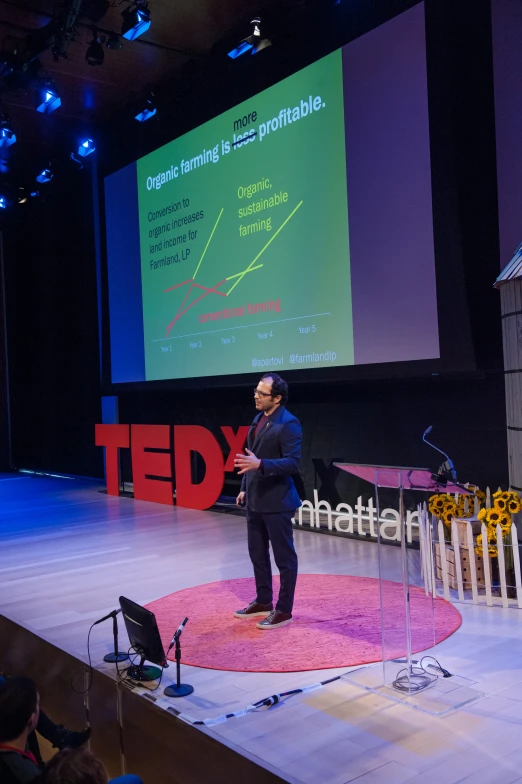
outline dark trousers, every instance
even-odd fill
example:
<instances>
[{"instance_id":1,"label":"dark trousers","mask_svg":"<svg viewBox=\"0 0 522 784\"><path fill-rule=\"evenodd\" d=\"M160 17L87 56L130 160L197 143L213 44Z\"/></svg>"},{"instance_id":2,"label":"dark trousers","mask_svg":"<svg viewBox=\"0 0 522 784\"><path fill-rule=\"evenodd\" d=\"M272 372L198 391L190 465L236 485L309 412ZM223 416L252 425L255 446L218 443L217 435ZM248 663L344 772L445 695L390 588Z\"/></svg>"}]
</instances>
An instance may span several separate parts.
<instances>
[{"instance_id":1,"label":"dark trousers","mask_svg":"<svg viewBox=\"0 0 522 784\"><path fill-rule=\"evenodd\" d=\"M66 732L63 726L57 725L40 709L39 719L36 730L40 735L51 743L55 748L59 748L63 747L64 739ZM36 733L32 732L28 737L27 748L34 756L39 766L43 768L44 764L40 751Z\"/></svg>"},{"instance_id":2,"label":"dark trousers","mask_svg":"<svg viewBox=\"0 0 522 784\"><path fill-rule=\"evenodd\" d=\"M262 604L269 604L273 601L272 575L269 548L271 542L275 562L280 573L280 591L276 609L285 613L291 613L293 605L298 569L298 561L294 546L292 523L293 512L265 513L258 513L247 509L248 547L249 553L254 569L258 602Z\"/></svg>"}]
</instances>

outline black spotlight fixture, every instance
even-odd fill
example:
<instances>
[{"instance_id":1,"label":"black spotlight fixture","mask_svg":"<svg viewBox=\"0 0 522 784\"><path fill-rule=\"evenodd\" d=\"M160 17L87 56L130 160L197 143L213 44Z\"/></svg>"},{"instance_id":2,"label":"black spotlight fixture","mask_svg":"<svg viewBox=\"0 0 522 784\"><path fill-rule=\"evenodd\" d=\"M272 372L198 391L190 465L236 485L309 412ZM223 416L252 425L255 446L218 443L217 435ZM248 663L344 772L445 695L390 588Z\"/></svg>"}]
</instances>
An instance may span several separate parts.
<instances>
[{"instance_id":1,"label":"black spotlight fixture","mask_svg":"<svg viewBox=\"0 0 522 784\"><path fill-rule=\"evenodd\" d=\"M88 47L85 58L89 65L94 66L102 65L104 60L104 50L99 36L98 35L96 29L93 32L93 38Z\"/></svg>"},{"instance_id":2,"label":"black spotlight fixture","mask_svg":"<svg viewBox=\"0 0 522 784\"><path fill-rule=\"evenodd\" d=\"M228 52L228 57L234 60L246 54L254 55L266 48L272 45L270 40L265 36L263 34L261 26L261 20L258 16L251 20L253 27L252 34L239 43L235 48Z\"/></svg>"},{"instance_id":3,"label":"black spotlight fixture","mask_svg":"<svg viewBox=\"0 0 522 784\"><path fill-rule=\"evenodd\" d=\"M106 47L110 50L121 50L123 47L123 42L120 36L116 32L111 32L108 36L106 40Z\"/></svg>"}]
</instances>

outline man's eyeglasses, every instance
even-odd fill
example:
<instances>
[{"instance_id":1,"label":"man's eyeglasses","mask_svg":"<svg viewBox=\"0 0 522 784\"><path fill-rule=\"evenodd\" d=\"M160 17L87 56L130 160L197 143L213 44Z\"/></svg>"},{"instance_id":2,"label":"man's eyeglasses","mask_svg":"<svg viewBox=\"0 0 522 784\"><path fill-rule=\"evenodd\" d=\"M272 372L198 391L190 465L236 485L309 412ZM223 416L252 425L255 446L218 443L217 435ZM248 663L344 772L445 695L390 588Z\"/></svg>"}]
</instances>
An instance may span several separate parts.
<instances>
[{"instance_id":1,"label":"man's eyeglasses","mask_svg":"<svg viewBox=\"0 0 522 784\"><path fill-rule=\"evenodd\" d=\"M256 388L254 388L254 396L265 397L271 397L271 393L265 393L261 391Z\"/></svg>"}]
</instances>

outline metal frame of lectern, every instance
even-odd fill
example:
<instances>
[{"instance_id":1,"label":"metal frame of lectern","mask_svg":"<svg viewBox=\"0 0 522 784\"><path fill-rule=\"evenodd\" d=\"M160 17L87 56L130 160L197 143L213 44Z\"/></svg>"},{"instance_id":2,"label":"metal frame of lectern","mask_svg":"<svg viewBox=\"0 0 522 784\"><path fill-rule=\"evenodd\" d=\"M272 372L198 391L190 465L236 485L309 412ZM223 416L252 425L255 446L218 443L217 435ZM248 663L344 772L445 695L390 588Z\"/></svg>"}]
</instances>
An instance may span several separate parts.
<instances>
[{"instance_id":1,"label":"metal frame of lectern","mask_svg":"<svg viewBox=\"0 0 522 784\"><path fill-rule=\"evenodd\" d=\"M408 559L408 536L404 498L405 491L471 494L468 489L455 483L444 481L428 469L418 468L378 466L346 463L335 463L337 468L375 485L382 652L382 664L364 666L343 676L343 680L398 702L404 703L432 715L441 716L482 696L470 687L472 682L457 675L443 681L437 677L436 670L432 677L417 666L412 656L412 624L411 619L412 597L416 599L422 593L419 586L411 587ZM396 602L396 580L387 580L384 570L392 565L395 571L397 564L390 548L382 544L381 525L387 523L381 519L379 488L386 488L398 491L399 511L400 565L403 593L403 609L398 608ZM433 628L432 644L427 644L422 648L431 648L435 642L435 626L434 607L432 603L431 608L431 620ZM397 632L397 614L404 612L404 629ZM393 635L386 622L393 616ZM397 646L406 652L397 657ZM391 593L393 587L393 602L387 600ZM425 524L426 520L421 517L419 525ZM430 611L430 606L426 604L425 614Z\"/></svg>"}]
</instances>

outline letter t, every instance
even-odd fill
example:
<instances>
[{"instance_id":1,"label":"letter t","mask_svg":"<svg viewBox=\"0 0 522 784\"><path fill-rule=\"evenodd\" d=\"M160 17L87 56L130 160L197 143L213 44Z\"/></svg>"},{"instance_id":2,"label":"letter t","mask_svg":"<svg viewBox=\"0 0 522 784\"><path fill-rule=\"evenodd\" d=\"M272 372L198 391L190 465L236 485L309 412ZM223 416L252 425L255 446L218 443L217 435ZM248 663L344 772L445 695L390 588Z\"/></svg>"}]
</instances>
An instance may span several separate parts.
<instances>
[{"instance_id":1,"label":"letter t","mask_svg":"<svg viewBox=\"0 0 522 784\"><path fill-rule=\"evenodd\" d=\"M119 496L120 475L119 448L128 448L130 444L129 431L129 425L125 424L95 424L95 446L105 446L105 464L107 488L107 494Z\"/></svg>"}]
</instances>

